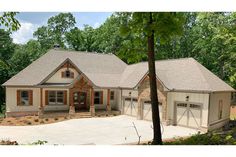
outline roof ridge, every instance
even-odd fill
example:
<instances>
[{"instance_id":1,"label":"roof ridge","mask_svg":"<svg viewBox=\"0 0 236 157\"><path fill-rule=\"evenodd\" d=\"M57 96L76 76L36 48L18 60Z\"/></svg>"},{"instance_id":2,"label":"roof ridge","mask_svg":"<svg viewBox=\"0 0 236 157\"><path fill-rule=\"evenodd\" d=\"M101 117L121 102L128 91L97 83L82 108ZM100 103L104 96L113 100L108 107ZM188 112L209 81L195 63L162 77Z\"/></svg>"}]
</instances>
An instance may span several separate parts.
<instances>
[{"instance_id":1,"label":"roof ridge","mask_svg":"<svg viewBox=\"0 0 236 157\"><path fill-rule=\"evenodd\" d=\"M116 56L112 53L97 52L93 51L94 52L82 51L71 50L61 49L50 49L52 50L48 50L51 51L55 53L57 53L57 51L62 51L64 53L77 53L90 54L103 55Z\"/></svg>"},{"instance_id":2,"label":"roof ridge","mask_svg":"<svg viewBox=\"0 0 236 157\"><path fill-rule=\"evenodd\" d=\"M195 60L195 59L191 57L186 57L188 58L177 58L169 59L155 60L155 64L157 62L164 62L169 61L182 60L186 60L190 59ZM135 65L139 64L148 63L148 61L144 61L140 62L131 64L128 65Z\"/></svg>"}]
</instances>

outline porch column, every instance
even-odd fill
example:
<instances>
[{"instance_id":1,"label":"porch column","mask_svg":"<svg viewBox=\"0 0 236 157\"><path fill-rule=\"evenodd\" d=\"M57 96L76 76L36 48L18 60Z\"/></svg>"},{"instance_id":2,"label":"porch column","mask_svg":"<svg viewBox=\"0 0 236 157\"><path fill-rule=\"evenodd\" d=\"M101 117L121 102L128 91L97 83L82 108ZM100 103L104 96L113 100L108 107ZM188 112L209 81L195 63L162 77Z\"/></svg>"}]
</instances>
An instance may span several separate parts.
<instances>
[{"instance_id":1,"label":"porch column","mask_svg":"<svg viewBox=\"0 0 236 157\"><path fill-rule=\"evenodd\" d=\"M167 113L167 103L166 99L163 99L162 104L162 121L164 125L169 125L169 123Z\"/></svg>"},{"instance_id":2,"label":"porch column","mask_svg":"<svg viewBox=\"0 0 236 157\"><path fill-rule=\"evenodd\" d=\"M95 116L95 112L94 101L94 90L92 87L90 90L90 110L91 116Z\"/></svg>"},{"instance_id":3,"label":"porch column","mask_svg":"<svg viewBox=\"0 0 236 157\"><path fill-rule=\"evenodd\" d=\"M110 98L110 89L107 89L107 112L110 113L111 111Z\"/></svg>"},{"instance_id":4,"label":"porch column","mask_svg":"<svg viewBox=\"0 0 236 157\"><path fill-rule=\"evenodd\" d=\"M41 87L40 90L40 105L38 115L40 117L42 117L44 112L43 99L43 91Z\"/></svg>"},{"instance_id":5,"label":"porch column","mask_svg":"<svg viewBox=\"0 0 236 157\"><path fill-rule=\"evenodd\" d=\"M142 119L142 102L140 97L138 97L138 108L137 119L140 120Z\"/></svg>"},{"instance_id":6,"label":"porch column","mask_svg":"<svg viewBox=\"0 0 236 157\"><path fill-rule=\"evenodd\" d=\"M71 89L69 89L69 105L70 103L69 110L69 115L74 115L75 113L75 109L73 95L73 90Z\"/></svg>"}]
</instances>

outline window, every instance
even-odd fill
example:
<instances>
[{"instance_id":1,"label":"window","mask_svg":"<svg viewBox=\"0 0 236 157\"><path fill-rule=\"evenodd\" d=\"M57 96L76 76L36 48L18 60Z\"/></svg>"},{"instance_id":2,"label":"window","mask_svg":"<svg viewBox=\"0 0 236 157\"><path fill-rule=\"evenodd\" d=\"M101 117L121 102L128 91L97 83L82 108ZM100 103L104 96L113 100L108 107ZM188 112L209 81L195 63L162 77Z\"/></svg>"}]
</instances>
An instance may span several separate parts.
<instances>
[{"instance_id":1,"label":"window","mask_svg":"<svg viewBox=\"0 0 236 157\"><path fill-rule=\"evenodd\" d=\"M219 101L218 112L218 119L222 119L223 111L223 101L221 100Z\"/></svg>"},{"instance_id":2,"label":"window","mask_svg":"<svg viewBox=\"0 0 236 157\"><path fill-rule=\"evenodd\" d=\"M179 103L178 102L177 107L187 107L187 104L185 103Z\"/></svg>"},{"instance_id":3,"label":"window","mask_svg":"<svg viewBox=\"0 0 236 157\"><path fill-rule=\"evenodd\" d=\"M152 104L151 103L151 101L149 99L148 101L144 101L144 103ZM162 106L162 102L158 102L158 105L161 106Z\"/></svg>"},{"instance_id":4,"label":"window","mask_svg":"<svg viewBox=\"0 0 236 157\"><path fill-rule=\"evenodd\" d=\"M70 78L71 72L68 70L65 71L65 76L68 78Z\"/></svg>"},{"instance_id":5,"label":"window","mask_svg":"<svg viewBox=\"0 0 236 157\"><path fill-rule=\"evenodd\" d=\"M111 91L110 94L110 100L114 100L114 91Z\"/></svg>"},{"instance_id":6,"label":"window","mask_svg":"<svg viewBox=\"0 0 236 157\"><path fill-rule=\"evenodd\" d=\"M21 97L20 101L21 100L20 104L23 105L29 105L29 91L21 91L20 94L20 99Z\"/></svg>"},{"instance_id":7,"label":"window","mask_svg":"<svg viewBox=\"0 0 236 157\"><path fill-rule=\"evenodd\" d=\"M50 105L60 104L64 104L64 92L62 91L49 91L48 93L48 97L49 101L48 101Z\"/></svg>"},{"instance_id":8,"label":"window","mask_svg":"<svg viewBox=\"0 0 236 157\"><path fill-rule=\"evenodd\" d=\"M200 109L202 107L200 105L194 104L190 104L190 108Z\"/></svg>"},{"instance_id":9,"label":"window","mask_svg":"<svg viewBox=\"0 0 236 157\"><path fill-rule=\"evenodd\" d=\"M74 78L74 73L72 72L68 69L62 72L62 78Z\"/></svg>"},{"instance_id":10,"label":"window","mask_svg":"<svg viewBox=\"0 0 236 157\"><path fill-rule=\"evenodd\" d=\"M101 91L96 91L94 94L94 104L103 104L103 92Z\"/></svg>"}]
</instances>

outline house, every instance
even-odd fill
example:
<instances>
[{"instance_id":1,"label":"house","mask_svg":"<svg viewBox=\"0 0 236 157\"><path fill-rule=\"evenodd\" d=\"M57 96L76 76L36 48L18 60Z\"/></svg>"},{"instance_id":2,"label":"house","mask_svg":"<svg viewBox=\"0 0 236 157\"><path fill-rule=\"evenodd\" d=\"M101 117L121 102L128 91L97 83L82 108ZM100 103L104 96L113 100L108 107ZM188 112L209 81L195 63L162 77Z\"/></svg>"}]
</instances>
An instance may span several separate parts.
<instances>
[{"instance_id":1,"label":"house","mask_svg":"<svg viewBox=\"0 0 236 157\"><path fill-rule=\"evenodd\" d=\"M53 49L35 61L23 70L3 84L6 89L6 116L16 116L42 114L47 111L68 111L72 116L75 112L87 110L94 116L98 110L105 110L109 113L112 110L118 110L123 114L133 116L139 119L150 120L152 119L151 111L149 81L148 74L148 66L147 62L128 65L113 54L105 54L95 53L66 51ZM158 91L159 106L161 122L165 125L177 125L204 130L210 130L218 128L229 122L230 112L231 93L235 90L192 58L184 58L182 59L176 59L156 61L156 67Z\"/></svg>"}]
</instances>

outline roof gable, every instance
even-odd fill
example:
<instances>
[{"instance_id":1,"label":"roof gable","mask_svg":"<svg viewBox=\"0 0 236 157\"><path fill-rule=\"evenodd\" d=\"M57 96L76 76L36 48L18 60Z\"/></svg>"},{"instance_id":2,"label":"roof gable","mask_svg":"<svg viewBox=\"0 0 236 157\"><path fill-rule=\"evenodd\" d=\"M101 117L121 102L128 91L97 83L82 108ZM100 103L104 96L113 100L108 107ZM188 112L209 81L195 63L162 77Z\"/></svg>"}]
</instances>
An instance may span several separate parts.
<instances>
[{"instance_id":1,"label":"roof gable","mask_svg":"<svg viewBox=\"0 0 236 157\"><path fill-rule=\"evenodd\" d=\"M119 80L123 71L127 65L117 57L112 54L101 54L95 53L77 52L69 51L55 50L51 50L35 61L23 70L3 84L5 86L33 86L41 84L46 79L58 68L66 62L66 60L70 60L73 64L76 67L86 76L93 82L95 82L95 85L104 87L105 86L110 87L119 85ZM111 78L114 81L110 81Z\"/></svg>"},{"instance_id":2,"label":"roof gable","mask_svg":"<svg viewBox=\"0 0 236 157\"><path fill-rule=\"evenodd\" d=\"M184 58L182 59L174 59L157 61L155 62L156 68L156 73L157 77L163 84L166 88L170 90L187 91L204 91L208 92L221 91L233 91L234 89L227 84L195 60L192 58ZM139 64L130 65L126 68L123 74L120 82L120 86L124 88L134 88L139 82L141 78L139 77L145 75L148 71L148 62L138 63Z\"/></svg>"}]
</instances>

